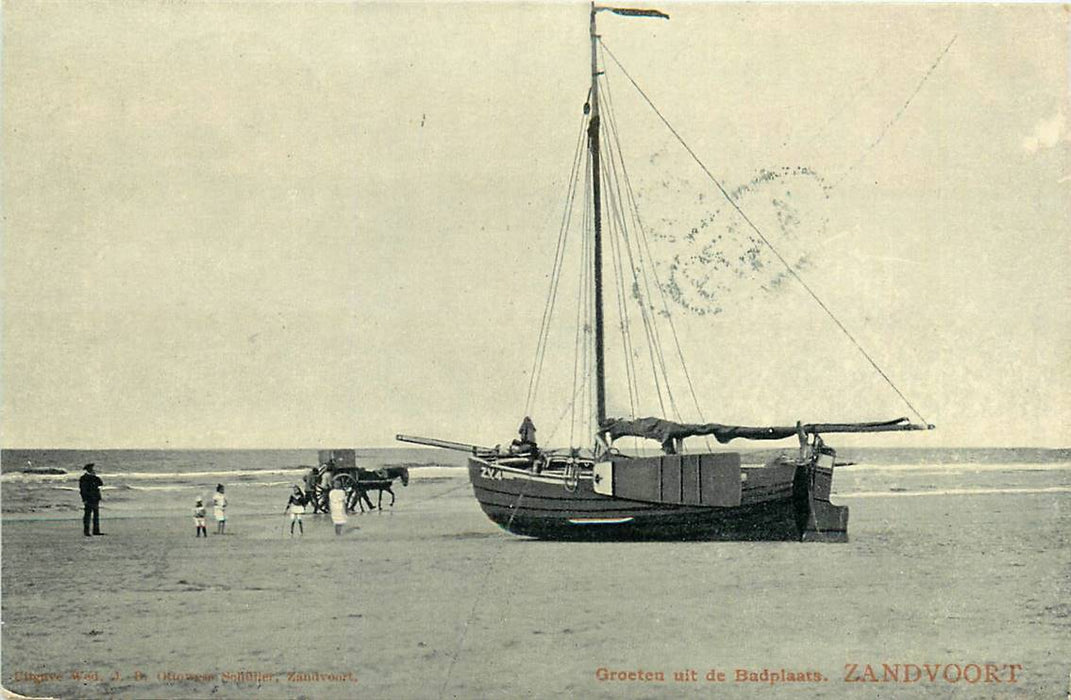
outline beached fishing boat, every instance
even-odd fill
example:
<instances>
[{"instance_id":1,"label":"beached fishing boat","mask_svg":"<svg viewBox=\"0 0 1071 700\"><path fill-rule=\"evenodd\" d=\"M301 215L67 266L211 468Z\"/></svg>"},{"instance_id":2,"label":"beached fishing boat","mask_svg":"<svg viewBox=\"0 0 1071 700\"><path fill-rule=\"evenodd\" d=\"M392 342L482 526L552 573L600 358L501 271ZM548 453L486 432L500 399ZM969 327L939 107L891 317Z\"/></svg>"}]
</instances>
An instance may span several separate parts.
<instances>
[{"instance_id":1,"label":"beached fishing boat","mask_svg":"<svg viewBox=\"0 0 1071 700\"><path fill-rule=\"evenodd\" d=\"M627 217L620 213L636 202L629 189L603 178L624 175L624 164L606 146L617 141L612 119L601 112L600 38L595 19L602 12L633 18L668 19L660 10L592 6L590 13L591 79L569 199L576 192L582 163L588 236L581 257L588 305L580 316L578 338L591 336L590 350L578 350L577 367L591 361L590 371L573 371L582 380L590 376L594 400L590 403L595 445L548 451L536 444L534 425L525 417L516 440L506 449L398 434L397 440L470 452L468 472L477 500L488 517L511 533L545 539L576 540L691 540L696 539L846 541L849 508L829 502L837 452L823 442L823 434L932 430L920 414L917 424L906 418L877 422L811 423L766 427L750 427L637 416L618 418L607 416L603 286L604 226L619 227L622 238L612 257L629 257L626 270L617 277L619 301L629 293L638 301L649 343L658 343L651 316L671 317L654 311L651 288L662 293L662 284L636 276L639 265L631 255ZM734 440L779 440L796 437L799 446L760 465L745 465L737 452L687 452L683 441L698 437L712 437L722 445ZM735 212L817 302L816 295L663 117L662 121L696 161ZM527 402L530 406L546 348L547 331L564 254L561 235ZM659 442L663 454L626 454L615 447L614 441L629 436ZM644 235L641 224L634 225L633 240ZM845 327L834 318L838 327L855 343ZM618 323L627 335L627 316ZM889 382L884 372L867 356L871 364ZM603 210L611 211L610 222L604 221ZM658 349L651 356L664 357Z\"/></svg>"}]
</instances>

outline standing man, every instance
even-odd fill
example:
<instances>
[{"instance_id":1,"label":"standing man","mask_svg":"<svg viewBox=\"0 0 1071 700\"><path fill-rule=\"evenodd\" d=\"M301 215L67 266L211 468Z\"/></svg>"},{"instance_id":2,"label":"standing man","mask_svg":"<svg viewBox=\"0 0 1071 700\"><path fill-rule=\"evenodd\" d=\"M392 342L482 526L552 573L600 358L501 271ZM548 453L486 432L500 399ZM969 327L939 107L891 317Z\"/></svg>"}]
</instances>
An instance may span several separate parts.
<instances>
[{"instance_id":1,"label":"standing man","mask_svg":"<svg viewBox=\"0 0 1071 700\"><path fill-rule=\"evenodd\" d=\"M316 494L319 481L319 475L321 467L311 466L303 478L306 497L313 503L314 513L319 512L319 506Z\"/></svg>"},{"instance_id":2,"label":"standing man","mask_svg":"<svg viewBox=\"0 0 1071 700\"><path fill-rule=\"evenodd\" d=\"M102 480L94 473L95 463L89 463L84 466L85 473L80 477L79 484L80 494L84 505L83 528L85 536L101 535L99 523L99 503L101 499L100 489L103 484ZM90 520L92 516L93 529L91 534L90 527Z\"/></svg>"}]
</instances>

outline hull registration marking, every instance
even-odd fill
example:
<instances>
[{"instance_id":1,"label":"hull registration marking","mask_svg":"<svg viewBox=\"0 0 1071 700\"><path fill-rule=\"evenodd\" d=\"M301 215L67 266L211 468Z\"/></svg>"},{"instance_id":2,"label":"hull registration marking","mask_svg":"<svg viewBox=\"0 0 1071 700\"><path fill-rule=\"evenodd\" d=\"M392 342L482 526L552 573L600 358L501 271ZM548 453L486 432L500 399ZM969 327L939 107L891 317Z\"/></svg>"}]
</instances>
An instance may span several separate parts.
<instances>
[{"instance_id":1,"label":"hull registration marking","mask_svg":"<svg viewBox=\"0 0 1071 700\"><path fill-rule=\"evenodd\" d=\"M485 466L481 466L480 475L483 478L493 480L502 480L503 478L502 470L494 467Z\"/></svg>"}]
</instances>

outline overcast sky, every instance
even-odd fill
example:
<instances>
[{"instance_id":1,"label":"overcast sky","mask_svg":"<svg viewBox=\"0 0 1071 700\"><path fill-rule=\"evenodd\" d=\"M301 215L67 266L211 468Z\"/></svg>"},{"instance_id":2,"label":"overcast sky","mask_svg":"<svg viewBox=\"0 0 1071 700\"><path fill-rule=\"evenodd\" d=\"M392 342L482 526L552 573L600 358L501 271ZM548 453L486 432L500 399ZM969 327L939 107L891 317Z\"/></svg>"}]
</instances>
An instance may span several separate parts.
<instances>
[{"instance_id":1,"label":"overcast sky","mask_svg":"<svg viewBox=\"0 0 1071 700\"><path fill-rule=\"evenodd\" d=\"M3 446L8 447L292 447L389 445L398 431L490 444L511 438L522 414L589 71L586 5L67 3L6 2L3 6ZM603 40L727 189L758 182L739 201L765 227L793 215L791 255L808 259L801 274L937 431L926 435L856 438L853 444L1067 446L1071 413L1071 142L1068 135L1068 13L1058 5L983 6L715 5L667 4L670 22L599 16ZM706 420L744 424L893 418L911 411L796 284L766 293L754 288L729 297L717 315L678 305L672 311ZM713 203L718 192L669 141L613 64L606 69L638 163L673 166L672 180L643 191L649 202L673 192ZM553 373L572 366L572 331L561 331L534 417L544 436L556 429L571 389ZM611 377L611 413L625 409ZM803 168L771 184L759 175ZM715 227L733 228L724 211Z\"/></svg>"}]
</instances>

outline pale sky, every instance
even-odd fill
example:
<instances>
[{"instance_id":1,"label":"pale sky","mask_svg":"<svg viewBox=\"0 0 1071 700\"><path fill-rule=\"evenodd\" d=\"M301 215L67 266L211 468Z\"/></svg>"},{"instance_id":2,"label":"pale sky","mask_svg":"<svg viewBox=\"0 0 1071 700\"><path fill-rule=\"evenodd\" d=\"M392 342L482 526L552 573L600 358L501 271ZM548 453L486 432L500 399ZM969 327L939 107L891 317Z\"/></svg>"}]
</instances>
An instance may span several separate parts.
<instances>
[{"instance_id":1,"label":"pale sky","mask_svg":"<svg viewBox=\"0 0 1071 700\"><path fill-rule=\"evenodd\" d=\"M3 4L3 222L2 443L4 447L294 447L391 445L396 432L491 444L510 440L521 418L579 121L589 82L587 6L490 4L42 3L11 1ZM980 6L738 5L665 4L669 22L599 15L602 39L716 176L731 190L788 166L814 174L779 182L792 190L793 256L808 256L802 275L937 431L923 435L853 438L839 443L917 446L1068 446L1071 442L1071 187L1068 14L1060 5ZM776 293L742 290L717 315L672 309L705 420L742 424L894 418L911 412L791 279ZM677 193L717 202L717 190L672 144L612 64L606 70L639 165L674 167L670 181L647 180L646 201ZM552 375L572 372L572 330L550 337L555 350L533 417L545 437L557 426L572 389ZM762 226L777 224L776 192L757 186L739 202ZM610 381L612 413L624 406Z\"/></svg>"}]
</instances>

